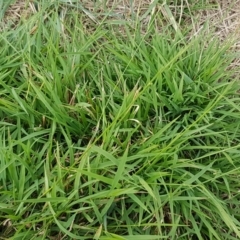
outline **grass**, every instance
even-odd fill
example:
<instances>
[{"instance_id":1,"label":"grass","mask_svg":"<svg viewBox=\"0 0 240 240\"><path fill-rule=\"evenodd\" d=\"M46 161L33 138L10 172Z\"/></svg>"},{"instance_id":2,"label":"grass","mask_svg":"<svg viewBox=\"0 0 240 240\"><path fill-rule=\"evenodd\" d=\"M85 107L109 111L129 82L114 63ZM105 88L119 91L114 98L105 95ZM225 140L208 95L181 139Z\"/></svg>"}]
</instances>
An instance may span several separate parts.
<instances>
[{"instance_id":1,"label":"grass","mask_svg":"<svg viewBox=\"0 0 240 240\"><path fill-rule=\"evenodd\" d=\"M124 239L128 240L139 239L240 239L239 191L240 101L238 80L232 70L228 68L232 61L231 42L221 44L211 36L205 34L204 30L190 39L186 29L171 27L173 22L161 27L161 32L156 33L156 28L163 20L153 13L144 32L141 23L134 21L130 24L122 21L116 25L105 25L105 19L97 24L89 21L87 25L84 16L77 8L60 4L45 4L35 15L22 22L13 30L4 30L0 37L1 53L0 60L0 165L0 239Z\"/></svg>"}]
</instances>

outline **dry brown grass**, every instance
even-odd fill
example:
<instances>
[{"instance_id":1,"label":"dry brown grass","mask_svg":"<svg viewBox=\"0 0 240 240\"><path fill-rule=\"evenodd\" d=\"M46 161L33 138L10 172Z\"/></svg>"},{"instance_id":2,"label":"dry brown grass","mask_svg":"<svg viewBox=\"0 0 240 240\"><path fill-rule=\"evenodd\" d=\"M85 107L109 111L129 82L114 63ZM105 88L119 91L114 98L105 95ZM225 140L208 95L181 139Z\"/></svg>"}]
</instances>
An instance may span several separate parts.
<instances>
[{"instance_id":1,"label":"dry brown grass","mask_svg":"<svg viewBox=\"0 0 240 240\"><path fill-rule=\"evenodd\" d=\"M37 12L36 11L36 10L33 3L30 1L21 0L17 0L14 4L10 5L8 9L5 13L5 15L2 23L1 29L6 28L13 28L19 23L20 19L26 19L31 15Z\"/></svg>"},{"instance_id":2,"label":"dry brown grass","mask_svg":"<svg viewBox=\"0 0 240 240\"><path fill-rule=\"evenodd\" d=\"M209 31L213 31L214 30L216 36L221 40L223 40L233 36L234 37L238 39L238 43L235 45L238 45L239 47L240 41L240 0L217 0L216 3L216 9L200 11L199 12L196 17L194 25L195 25L196 30L200 29L201 26L207 21L209 21Z\"/></svg>"},{"instance_id":3,"label":"dry brown grass","mask_svg":"<svg viewBox=\"0 0 240 240\"><path fill-rule=\"evenodd\" d=\"M206 10L200 11L196 14L195 19L194 26L196 31L209 19L210 26L215 28L217 37L218 36L221 38L225 38L232 34L239 34L240 22L240 0L216 0L215 2L217 6L215 10ZM105 5L100 2L83 0L81 3L83 11L89 18L96 21L105 17L107 12L108 18L117 20L121 19L130 20L135 16L143 16L148 10L153 1L149 0L136 0L132 1L122 0L114 0L106 1ZM6 22L10 22L15 25L16 25L21 18L26 18L37 12L32 1L21 0L17 0L14 4L12 4L6 12L4 20ZM161 10L162 5L158 4L152 8L149 14L157 10ZM173 15L175 15L173 7L172 6ZM188 4L187 0L184 1ZM238 41L238 45L240 44Z\"/></svg>"},{"instance_id":4,"label":"dry brown grass","mask_svg":"<svg viewBox=\"0 0 240 240\"><path fill-rule=\"evenodd\" d=\"M103 19L111 21L117 20L128 21L129 23L136 18L141 18L143 25L147 25L149 22L151 14L155 12L162 14L166 21L169 21L168 17L170 18L164 11L164 7L160 4L153 6L152 4L153 0L136 0L132 1L122 0L112 0L106 1L104 5L100 0L98 4L96 1L81 0L81 10L86 17L86 22L90 21L93 23L98 23ZM201 29L205 22L209 21L209 32L214 32L216 37L223 41L229 38L235 38L235 45L232 47L238 52L240 48L240 0L216 0L212 2L216 5L216 9L202 10L194 13L193 17L185 20L185 24L191 24L193 27L192 35L197 34ZM5 15L4 20L4 27L9 27L14 28L18 23L20 19L25 19L37 12L32 1L18 0L10 6ZM177 16L176 6L169 6L172 12L174 17L178 18L182 16ZM236 59L235 64L240 66L240 60ZM148 11L150 6L152 11ZM188 4L188 0L184 1Z\"/></svg>"},{"instance_id":5,"label":"dry brown grass","mask_svg":"<svg viewBox=\"0 0 240 240\"><path fill-rule=\"evenodd\" d=\"M235 43L232 48L238 55L240 50L240 0L217 0L217 7L215 10L203 11L199 13L198 19L199 20L195 22L199 25L203 24L208 18L210 25L209 31L214 31L214 35L222 41L233 39ZM240 58L236 57L234 61L231 65L231 67L236 69L236 71L239 71L240 63Z\"/></svg>"}]
</instances>

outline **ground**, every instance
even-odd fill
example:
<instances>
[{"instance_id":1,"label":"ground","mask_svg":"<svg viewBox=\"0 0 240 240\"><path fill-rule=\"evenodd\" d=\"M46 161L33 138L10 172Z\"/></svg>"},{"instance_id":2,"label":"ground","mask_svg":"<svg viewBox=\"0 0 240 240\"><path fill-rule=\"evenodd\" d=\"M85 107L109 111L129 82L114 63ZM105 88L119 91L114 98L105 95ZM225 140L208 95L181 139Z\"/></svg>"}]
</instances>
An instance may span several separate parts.
<instances>
[{"instance_id":1,"label":"ground","mask_svg":"<svg viewBox=\"0 0 240 240\"><path fill-rule=\"evenodd\" d=\"M71 1L59 0L55 1L40 1L43 5L30 1L12 1L0 3L1 32L0 77L0 237L16 239L102 239L148 240L159 239L219 239L234 240L240 238L240 198L239 194L240 118L239 75L240 1L181 0L123 1Z\"/></svg>"},{"instance_id":2,"label":"ground","mask_svg":"<svg viewBox=\"0 0 240 240\"><path fill-rule=\"evenodd\" d=\"M240 48L240 0L217 0L209 1L210 8L195 10L194 6L197 1L193 1L183 0L185 1L180 1L190 8L194 9L192 16L184 23L194 25L192 33L193 35L198 33L206 22L208 22L210 32L214 32L214 36L224 41L225 40L233 37L236 41L233 47L237 52ZM87 18L92 21L102 21L100 20L106 16L102 13L110 13L109 19L114 20L123 20L131 21L133 15L144 16L146 13L150 13L145 17L144 21L148 22L148 16L153 11L160 11L166 18L170 18L164 7L164 4L160 4L155 1L140 0L132 1L107 1L103 5L101 1L97 4L93 1L87 1L85 0L80 2L82 7L79 11L83 11ZM3 18L5 25L13 27L18 23L20 18L25 19L37 12L37 4L32 1L17 0L7 8ZM173 4L174 1L170 1L169 7L174 17L180 17L176 15L181 15L182 4ZM240 61L238 57L232 64L232 66L240 66ZM152 11L149 12L149 6Z\"/></svg>"}]
</instances>

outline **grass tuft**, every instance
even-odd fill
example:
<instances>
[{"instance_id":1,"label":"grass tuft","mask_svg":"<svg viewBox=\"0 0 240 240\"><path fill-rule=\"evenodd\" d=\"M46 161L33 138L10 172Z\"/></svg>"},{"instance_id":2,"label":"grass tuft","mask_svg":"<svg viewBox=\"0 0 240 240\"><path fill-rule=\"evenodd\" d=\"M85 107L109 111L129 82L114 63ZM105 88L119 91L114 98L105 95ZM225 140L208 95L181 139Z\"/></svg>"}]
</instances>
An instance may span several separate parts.
<instances>
[{"instance_id":1,"label":"grass tuft","mask_svg":"<svg viewBox=\"0 0 240 240\"><path fill-rule=\"evenodd\" d=\"M3 31L0 37L1 50L0 55L0 233L2 239L132 239L240 239L239 196L239 149L240 143L239 84L233 71L228 69L234 57L229 50L231 43L223 45L203 32L189 39L185 29L173 27L173 21L156 33L155 25L159 18L153 14L143 35L141 22L119 25L121 31L116 31L116 26L106 26L104 20L89 30L83 21L83 12L74 7L59 3L55 5L50 3L42 6L37 13L15 29Z\"/></svg>"}]
</instances>

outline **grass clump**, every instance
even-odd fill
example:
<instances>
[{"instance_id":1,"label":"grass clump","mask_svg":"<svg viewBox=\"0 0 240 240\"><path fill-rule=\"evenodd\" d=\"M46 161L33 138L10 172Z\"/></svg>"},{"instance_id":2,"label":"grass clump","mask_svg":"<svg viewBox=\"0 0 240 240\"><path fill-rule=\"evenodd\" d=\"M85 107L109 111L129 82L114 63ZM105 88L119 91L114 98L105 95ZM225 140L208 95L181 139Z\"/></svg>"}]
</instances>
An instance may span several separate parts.
<instances>
[{"instance_id":1,"label":"grass clump","mask_svg":"<svg viewBox=\"0 0 240 240\"><path fill-rule=\"evenodd\" d=\"M149 27L148 32L143 36L137 23L134 29L124 26L124 37L101 24L91 33L82 22L81 15L70 8L64 17L54 8L36 16L13 31L5 31L1 36L0 97L0 152L0 207L1 237L15 239L186 239L236 239L240 238L239 207L239 127L239 86L228 67L232 59L227 53L228 46L222 47L212 40L200 35L192 39L182 38L178 33L168 30L156 35L153 23Z\"/></svg>"}]
</instances>

